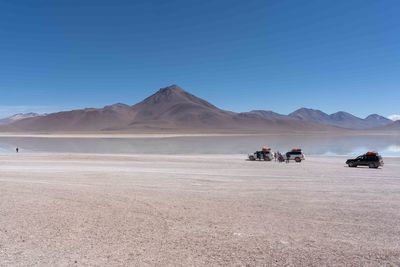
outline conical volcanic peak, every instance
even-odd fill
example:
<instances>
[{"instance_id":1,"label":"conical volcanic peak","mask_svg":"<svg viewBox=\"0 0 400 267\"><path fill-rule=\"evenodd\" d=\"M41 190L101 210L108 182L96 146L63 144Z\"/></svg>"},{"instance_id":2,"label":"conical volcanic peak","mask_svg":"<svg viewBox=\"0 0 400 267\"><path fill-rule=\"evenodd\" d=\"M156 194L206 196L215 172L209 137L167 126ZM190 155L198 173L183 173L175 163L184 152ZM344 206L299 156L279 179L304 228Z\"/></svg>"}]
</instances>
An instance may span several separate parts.
<instances>
[{"instance_id":1,"label":"conical volcanic peak","mask_svg":"<svg viewBox=\"0 0 400 267\"><path fill-rule=\"evenodd\" d=\"M167 87L159 89L158 91L149 97L144 100L143 102L150 104L157 104L163 102L173 102L179 100L183 100L184 98L184 94L183 96L184 91L183 89L176 85L172 85Z\"/></svg>"},{"instance_id":2,"label":"conical volcanic peak","mask_svg":"<svg viewBox=\"0 0 400 267\"><path fill-rule=\"evenodd\" d=\"M163 105L171 105L183 103L189 103L208 107L209 108L216 108L215 106L206 101L191 94L187 92L177 85L173 85L166 87L159 90L154 94L144 100L140 104Z\"/></svg>"},{"instance_id":3,"label":"conical volcanic peak","mask_svg":"<svg viewBox=\"0 0 400 267\"><path fill-rule=\"evenodd\" d=\"M185 91L179 86L175 84L173 84L164 88L161 88L158 92L166 94L170 94L175 92L176 93L181 93Z\"/></svg>"}]
</instances>

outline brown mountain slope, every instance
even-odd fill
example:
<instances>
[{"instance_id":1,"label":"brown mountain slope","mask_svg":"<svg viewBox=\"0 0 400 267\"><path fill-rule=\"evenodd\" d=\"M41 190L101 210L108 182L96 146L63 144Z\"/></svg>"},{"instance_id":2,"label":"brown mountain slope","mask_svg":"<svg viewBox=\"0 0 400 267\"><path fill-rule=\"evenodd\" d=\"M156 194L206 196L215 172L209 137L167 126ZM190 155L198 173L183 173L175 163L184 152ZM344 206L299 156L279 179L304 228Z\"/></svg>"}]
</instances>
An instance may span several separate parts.
<instances>
[{"instance_id":1,"label":"brown mountain slope","mask_svg":"<svg viewBox=\"0 0 400 267\"><path fill-rule=\"evenodd\" d=\"M400 135L400 119L399 121L395 121L388 125L383 126L372 129L372 130L377 131L383 131L398 132Z\"/></svg>"},{"instance_id":2,"label":"brown mountain slope","mask_svg":"<svg viewBox=\"0 0 400 267\"><path fill-rule=\"evenodd\" d=\"M129 124L133 116L132 108L123 104L116 104L99 109L92 108L54 113L39 117L24 119L3 127L5 130L14 131L96 131L119 126Z\"/></svg>"},{"instance_id":3,"label":"brown mountain slope","mask_svg":"<svg viewBox=\"0 0 400 267\"><path fill-rule=\"evenodd\" d=\"M151 128L210 128L222 128L232 126L234 113L222 110L218 108L206 101L188 93L176 85L174 85L161 89L157 92L143 101L137 104L132 107L136 114L130 126L134 128L145 126Z\"/></svg>"},{"instance_id":4,"label":"brown mountain slope","mask_svg":"<svg viewBox=\"0 0 400 267\"><path fill-rule=\"evenodd\" d=\"M97 109L92 108L55 113L39 117L24 119L6 126L0 126L0 131L29 131L33 132L78 131L136 131L151 130L160 131L164 130L185 131L189 130L200 131L217 131L221 130L234 131L259 132L320 131L334 131L338 128L287 118L266 118L258 114L250 113L236 113L220 109L206 101L188 93L176 85L173 85L162 89L134 106L118 104Z\"/></svg>"}]
</instances>

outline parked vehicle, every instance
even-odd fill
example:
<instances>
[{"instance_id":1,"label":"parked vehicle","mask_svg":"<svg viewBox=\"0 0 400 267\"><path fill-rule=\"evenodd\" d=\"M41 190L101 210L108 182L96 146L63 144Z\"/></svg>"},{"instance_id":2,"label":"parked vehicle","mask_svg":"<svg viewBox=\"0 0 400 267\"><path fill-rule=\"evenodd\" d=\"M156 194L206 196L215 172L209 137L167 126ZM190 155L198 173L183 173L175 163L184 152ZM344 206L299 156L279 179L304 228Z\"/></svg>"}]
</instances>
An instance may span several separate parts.
<instances>
[{"instance_id":1,"label":"parked vehicle","mask_svg":"<svg viewBox=\"0 0 400 267\"><path fill-rule=\"evenodd\" d=\"M361 155L354 159L347 159L346 164L350 167L367 166L370 168L379 168L379 167L384 165L383 159L382 158L378 153L373 151L370 151L365 154Z\"/></svg>"},{"instance_id":2,"label":"parked vehicle","mask_svg":"<svg viewBox=\"0 0 400 267\"><path fill-rule=\"evenodd\" d=\"M301 149L297 148L295 148L285 154L285 159L286 161L293 160L298 163L305 159L305 157Z\"/></svg>"},{"instance_id":3,"label":"parked vehicle","mask_svg":"<svg viewBox=\"0 0 400 267\"><path fill-rule=\"evenodd\" d=\"M248 155L249 160L253 161L257 160L262 161L260 160L267 161L272 161L274 158L274 156L270 148L264 146L261 151L257 151L253 153Z\"/></svg>"}]
</instances>

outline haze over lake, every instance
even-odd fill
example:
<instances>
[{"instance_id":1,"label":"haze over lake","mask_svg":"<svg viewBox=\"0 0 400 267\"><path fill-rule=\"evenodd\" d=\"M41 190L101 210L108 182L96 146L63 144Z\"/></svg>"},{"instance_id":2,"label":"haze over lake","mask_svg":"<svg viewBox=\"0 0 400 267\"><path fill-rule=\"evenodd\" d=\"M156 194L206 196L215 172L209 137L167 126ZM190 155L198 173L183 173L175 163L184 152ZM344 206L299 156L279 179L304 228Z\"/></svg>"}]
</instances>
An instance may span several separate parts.
<instances>
[{"instance_id":1,"label":"haze over lake","mask_svg":"<svg viewBox=\"0 0 400 267\"><path fill-rule=\"evenodd\" d=\"M307 155L355 155L363 153L368 150L376 150L384 156L400 156L400 137L396 135L362 135L358 136L354 135L349 136L305 135L236 135L231 136L190 136L168 137L107 138L56 138L34 137L0 137L0 153L13 153L18 146L22 153L42 152L57 153L90 153L113 154L231 154L246 154L258 150L261 146L266 145L270 146L274 151L278 151L284 152L295 147L301 147Z\"/></svg>"}]
</instances>

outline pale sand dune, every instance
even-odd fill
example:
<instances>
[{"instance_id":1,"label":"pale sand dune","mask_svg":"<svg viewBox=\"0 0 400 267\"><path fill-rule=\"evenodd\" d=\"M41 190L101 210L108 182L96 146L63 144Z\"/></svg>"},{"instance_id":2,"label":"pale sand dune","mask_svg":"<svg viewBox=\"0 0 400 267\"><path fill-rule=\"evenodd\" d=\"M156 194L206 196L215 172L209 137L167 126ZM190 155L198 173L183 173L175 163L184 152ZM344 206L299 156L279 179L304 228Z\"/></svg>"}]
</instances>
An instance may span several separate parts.
<instances>
[{"instance_id":1,"label":"pale sand dune","mask_svg":"<svg viewBox=\"0 0 400 267\"><path fill-rule=\"evenodd\" d=\"M386 158L384 169L344 168L344 158L309 158L302 164L285 164L243 161L243 156L146 156L76 155L18 154L0 156L0 266L144 266L148 265L167 266L213 266L217 265L280 266L357 266L400 265L400 158Z\"/></svg>"}]
</instances>

